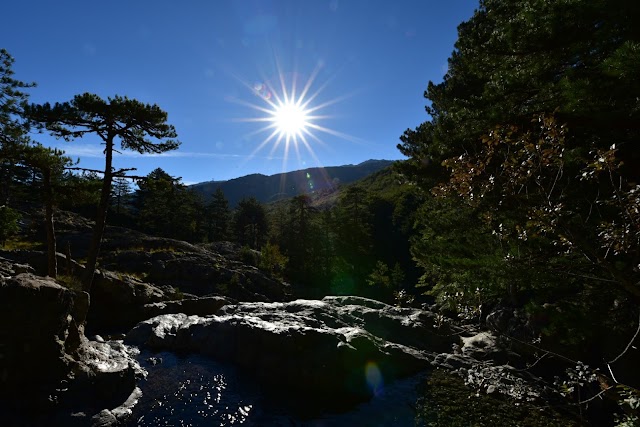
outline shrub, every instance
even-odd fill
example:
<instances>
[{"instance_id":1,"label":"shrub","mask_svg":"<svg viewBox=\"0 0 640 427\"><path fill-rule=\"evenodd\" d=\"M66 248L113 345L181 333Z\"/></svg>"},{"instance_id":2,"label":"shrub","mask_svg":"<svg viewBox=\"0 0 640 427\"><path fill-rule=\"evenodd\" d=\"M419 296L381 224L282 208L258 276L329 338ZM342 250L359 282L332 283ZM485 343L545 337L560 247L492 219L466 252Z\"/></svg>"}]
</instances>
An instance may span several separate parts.
<instances>
[{"instance_id":1,"label":"shrub","mask_svg":"<svg viewBox=\"0 0 640 427\"><path fill-rule=\"evenodd\" d=\"M21 216L18 212L11 208L5 205L0 206L0 245L4 246L8 238L14 235L19 231L19 227L18 222Z\"/></svg>"}]
</instances>

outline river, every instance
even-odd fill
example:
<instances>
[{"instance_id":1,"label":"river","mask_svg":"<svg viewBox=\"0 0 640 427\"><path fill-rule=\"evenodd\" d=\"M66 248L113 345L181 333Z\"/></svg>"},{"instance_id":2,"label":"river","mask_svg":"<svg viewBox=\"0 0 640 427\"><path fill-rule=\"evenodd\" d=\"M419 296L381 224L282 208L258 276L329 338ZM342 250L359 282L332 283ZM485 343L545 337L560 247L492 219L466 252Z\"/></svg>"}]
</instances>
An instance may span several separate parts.
<instances>
[{"instance_id":1,"label":"river","mask_svg":"<svg viewBox=\"0 0 640 427\"><path fill-rule=\"evenodd\" d=\"M170 352L152 353L143 350L137 357L149 374L139 385L143 393L129 420L128 426L303 426L308 427L339 426L416 426L415 406L418 396L417 387L425 375L417 375L381 388L371 400L342 413L329 413L315 406L312 401L263 388L232 366L198 355L180 356Z\"/></svg>"}]
</instances>

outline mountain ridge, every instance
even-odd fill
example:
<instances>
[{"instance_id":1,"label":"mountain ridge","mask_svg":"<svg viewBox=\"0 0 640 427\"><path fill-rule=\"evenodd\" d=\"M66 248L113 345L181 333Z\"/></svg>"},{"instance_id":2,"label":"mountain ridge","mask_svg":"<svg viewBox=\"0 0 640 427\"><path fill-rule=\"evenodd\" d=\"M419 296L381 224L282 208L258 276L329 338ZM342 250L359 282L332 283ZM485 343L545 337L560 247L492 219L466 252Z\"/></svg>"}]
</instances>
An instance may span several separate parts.
<instances>
[{"instance_id":1,"label":"mountain ridge","mask_svg":"<svg viewBox=\"0 0 640 427\"><path fill-rule=\"evenodd\" d=\"M231 207L235 207L240 200L245 197L255 197L260 203L267 203L294 196L328 190L336 187L341 184L349 183L365 177L393 164L396 161L371 159L355 165L351 164L339 166L315 167L271 175L265 175L256 173L224 181L208 181L188 186L208 200L217 188L221 188Z\"/></svg>"}]
</instances>

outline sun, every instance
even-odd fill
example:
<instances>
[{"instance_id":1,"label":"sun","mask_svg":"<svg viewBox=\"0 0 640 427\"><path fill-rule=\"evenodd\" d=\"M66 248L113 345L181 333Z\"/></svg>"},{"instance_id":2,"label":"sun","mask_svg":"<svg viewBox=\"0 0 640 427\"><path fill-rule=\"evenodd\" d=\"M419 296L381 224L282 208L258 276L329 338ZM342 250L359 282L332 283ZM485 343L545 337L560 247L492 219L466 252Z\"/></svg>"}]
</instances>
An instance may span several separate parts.
<instances>
[{"instance_id":1,"label":"sun","mask_svg":"<svg viewBox=\"0 0 640 427\"><path fill-rule=\"evenodd\" d=\"M305 81L296 73L291 73L288 79L279 67L275 80L265 80L250 84L241 78L234 76L241 83L254 95L258 102L252 102L244 99L230 98L230 101L249 107L253 110L253 117L240 118L235 121L260 123L264 125L244 136L248 140L255 138L257 143L253 151L247 156L247 160L253 158L261 151L270 146L268 159L279 157L277 153L282 153L283 171L293 150L300 165L305 163L301 156L305 150L318 166L322 166L314 150L314 146L328 147L321 135L326 135L356 142L363 143L359 139L330 128L321 123L335 116L326 114L332 106L347 98L349 94L320 102L320 95L326 87L329 81L314 89L316 79L321 69L321 65L318 66Z\"/></svg>"},{"instance_id":2,"label":"sun","mask_svg":"<svg viewBox=\"0 0 640 427\"><path fill-rule=\"evenodd\" d=\"M271 120L275 126L275 130L282 136L288 138L297 137L302 138L312 124L310 113L301 103L288 100L283 102L277 103L271 112Z\"/></svg>"}]
</instances>

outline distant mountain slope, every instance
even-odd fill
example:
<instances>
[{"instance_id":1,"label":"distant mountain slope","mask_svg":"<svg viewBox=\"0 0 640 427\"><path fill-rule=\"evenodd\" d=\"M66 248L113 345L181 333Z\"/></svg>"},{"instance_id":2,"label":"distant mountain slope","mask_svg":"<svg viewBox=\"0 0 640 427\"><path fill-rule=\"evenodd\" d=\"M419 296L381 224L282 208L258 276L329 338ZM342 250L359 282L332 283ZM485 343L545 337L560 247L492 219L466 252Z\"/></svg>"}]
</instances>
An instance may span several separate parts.
<instances>
[{"instance_id":1,"label":"distant mountain slope","mask_svg":"<svg viewBox=\"0 0 640 427\"><path fill-rule=\"evenodd\" d=\"M232 208L244 197L254 197L263 204L295 196L299 194L312 193L326 191L334 188L339 184L346 184L360 179L378 171L395 162L387 160L368 160L357 165L350 165L320 168L318 167L267 176L260 174L254 174L226 181L210 181L189 186L208 200L218 187L222 189Z\"/></svg>"},{"instance_id":2,"label":"distant mountain slope","mask_svg":"<svg viewBox=\"0 0 640 427\"><path fill-rule=\"evenodd\" d=\"M402 182L393 168L388 166L351 183L349 185L327 191L319 192L312 195L312 205L317 208L322 209L330 208L336 205L343 191L350 186L356 186L361 187L373 194L377 197L389 200L395 200L402 192L407 190L407 185Z\"/></svg>"}]
</instances>

